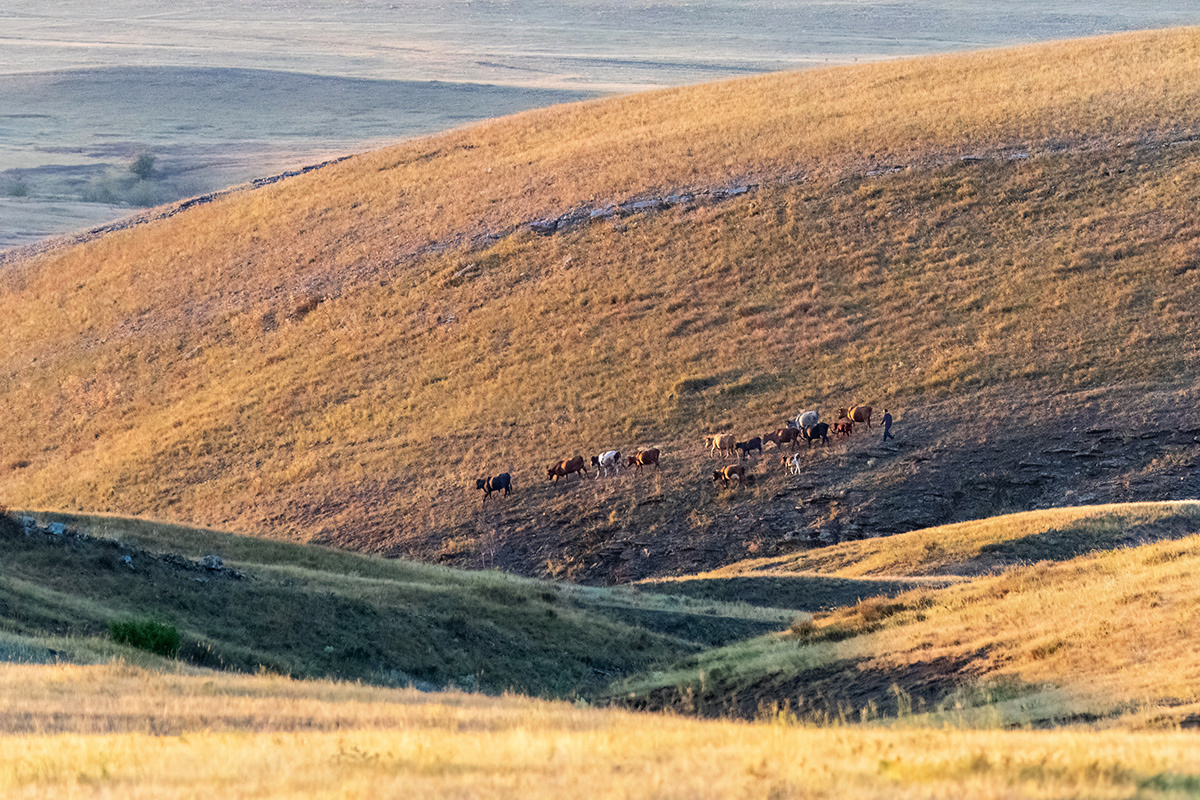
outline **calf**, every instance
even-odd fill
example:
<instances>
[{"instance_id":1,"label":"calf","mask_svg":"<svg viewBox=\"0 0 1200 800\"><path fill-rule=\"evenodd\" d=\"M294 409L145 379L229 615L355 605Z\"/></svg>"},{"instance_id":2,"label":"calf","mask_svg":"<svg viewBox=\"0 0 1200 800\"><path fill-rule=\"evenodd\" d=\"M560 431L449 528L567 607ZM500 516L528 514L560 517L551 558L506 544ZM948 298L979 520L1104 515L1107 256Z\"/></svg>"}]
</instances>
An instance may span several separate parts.
<instances>
[{"instance_id":1,"label":"calf","mask_svg":"<svg viewBox=\"0 0 1200 800\"><path fill-rule=\"evenodd\" d=\"M848 437L853 433L853 422L846 420L840 420L833 423L833 430L836 435Z\"/></svg>"},{"instance_id":2,"label":"calf","mask_svg":"<svg viewBox=\"0 0 1200 800\"><path fill-rule=\"evenodd\" d=\"M712 479L715 484L719 480L727 487L732 479L736 477L740 483L744 483L746 479L745 468L740 465L728 465L721 469L712 471Z\"/></svg>"},{"instance_id":3,"label":"calf","mask_svg":"<svg viewBox=\"0 0 1200 800\"><path fill-rule=\"evenodd\" d=\"M573 458L561 461L548 469L548 477L553 479L556 484L559 477L565 477L573 473L580 473L581 479L587 472L583 457L581 455L577 455Z\"/></svg>"},{"instance_id":4,"label":"calf","mask_svg":"<svg viewBox=\"0 0 1200 800\"><path fill-rule=\"evenodd\" d=\"M748 457L751 450L757 450L761 454L763 449L761 437L756 436L745 442L735 443L735 447L739 452L739 460L745 457Z\"/></svg>"},{"instance_id":5,"label":"calf","mask_svg":"<svg viewBox=\"0 0 1200 800\"><path fill-rule=\"evenodd\" d=\"M503 473L494 477L477 479L476 484L476 488L484 491L483 503L486 504L487 499L493 491L497 492L503 490L505 498L511 494L511 478L509 473Z\"/></svg>"}]
</instances>

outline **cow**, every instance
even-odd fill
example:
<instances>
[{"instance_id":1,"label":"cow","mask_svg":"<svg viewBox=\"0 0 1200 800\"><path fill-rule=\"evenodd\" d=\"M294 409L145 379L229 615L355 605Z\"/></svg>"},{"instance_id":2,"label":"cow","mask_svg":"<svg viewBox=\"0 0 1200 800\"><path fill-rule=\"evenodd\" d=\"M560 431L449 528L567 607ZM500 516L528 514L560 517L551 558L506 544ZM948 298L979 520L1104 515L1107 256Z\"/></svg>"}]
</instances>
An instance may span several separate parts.
<instances>
[{"instance_id":1,"label":"cow","mask_svg":"<svg viewBox=\"0 0 1200 800\"><path fill-rule=\"evenodd\" d=\"M657 469L659 468L659 459L660 451L657 449L649 449L645 450L639 450L633 455L628 457L627 466L632 467L636 467L638 472L640 472L641 467L652 465Z\"/></svg>"},{"instance_id":2,"label":"cow","mask_svg":"<svg viewBox=\"0 0 1200 800\"><path fill-rule=\"evenodd\" d=\"M621 459L621 455L620 451L610 450L592 457L591 462L594 467L596 467L597 479L608 474L610 470L614 476L619 472Z\"/></svg>"},{"instance_id":3,"label":"cow","mask_svg":"<svg viewBox=\"0 0 1200 800\"><path fill-rule=\"evenodd\" d=\"M848 437L853 433L853 423L847 419L843 420L840 419L833 424L832 428L835 434L836 435Z\"/></svg>"},{"instance_id":4,"label":"cow","mask_svg":"<svg viewBox=\"0 0 1200 800\"><path fill-rule=\"evenodd\" d=\"M763 443L774 443L777 448L781 449L784 443L790 443L794 449L802 432L798 428L788 427L778 429L772 432L764 434L762 437Z\"/></svg>"},{"instance_id":5,"label":"cow","mask_svg":"<svg viewBox=\"0 0 1200 800\"><path fill-rule=\"evenodd\" d=\"M560 477L565 477L573 473L580 473L580 478L587 474L585 463L582 455L577 455L571 459L563 460L548 469L548 477L553 479L556 484Z\"/></svg>"},{"instance_id":6,"label":"cow","mask_svg":"<svg viewBox=\"0 0 1200 800\"><path fill-rule=\"evenodd\" d=\"M785 467L789 474L796 476L801 475L801 469L798 452L789 457L785 456L780 456L780 463Z\"/></svg>"},{"instance_id":7,"label":"cow","mask_svg":"<svg viewBox=\"0 0 1200 800\"><path fill-rule=\"evenodd\" d=\"M503 473L494 477L476 479L476 488L484 491L483 503L486 504L487 499L493 491L500 492L502 489L506 498L511 494L511 478L509 473Z\"/></svg>"},{"instance_id":8,"label":"cow","mask_svg":"<svg viewBox=\"0 0 1200 800\"><path fill-rule=\"evenodd\" d=\"M731 480L736 477L740 483L744 483L746 479L745 468L740 465L730 465L718 470L713 470L712 475L713 482L721 481L725 486L729 486Z\"/></svg>"},{"instance_id":9,"label":"cow","mask_svg":"<svg viewBox=\"0 0 1200 800\"><path fill-rule=\"evenodd\" d=\"M828 445L828 433L829 425L826 423L818 423L804 429L801 434L810 447L813 441L820 438L827 447Z\"/></svg>"},{"instance_id":10,"label":"cow","mask_svg":"<svg viewBox=\"0 0 1200 800\"><path fill-rule=\"evenodd\" d=\"M802 430L806 428L819 423L819 413L815 410L803 411L795 417L796 427Z\"/></svg>"},{"instance_id":11,"label":"cow","mask_svg":"<svg viewBox=\"0 0 1200 800\"><path fill-rule=\"evenodd\" d=\"M745 442L740 442L735 444L735 448L739 451L739 461L744 457L748 458L750 450L756 450L761 454L763 449L761 437L756 436Z\"/></svg>"},{"instance_id":12,"label":"cow","mask_svg":"<svg viewBox=\"0 0 1200 800\"><path fill-rule=\"evenodd\" d=\"M731 434L714 434L705 437L705 446L709 451L718 455L733 455L735 451L735 437Z\"/></svg>"},{"instance_id":13,"label":"cow","mask_svg":"<svg viewBox=\"0 0 1200 800\"><path fill-rule=\"evenodd\" d=\"M846 419L851 422L858 423L865 423L869 430L871 426L870 422L872 411L872 406L854 406L848 410L845 408L839 408L838 419Z\"/></svg>"}]
</instances>

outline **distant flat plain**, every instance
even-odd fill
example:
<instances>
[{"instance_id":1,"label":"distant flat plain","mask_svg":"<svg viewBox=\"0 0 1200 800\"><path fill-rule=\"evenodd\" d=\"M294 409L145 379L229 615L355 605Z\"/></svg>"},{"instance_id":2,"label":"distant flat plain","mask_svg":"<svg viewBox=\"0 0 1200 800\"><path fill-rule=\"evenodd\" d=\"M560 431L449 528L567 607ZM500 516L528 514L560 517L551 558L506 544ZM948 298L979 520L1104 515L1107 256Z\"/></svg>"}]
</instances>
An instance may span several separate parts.
<instances>
[{"instance_id":1,"label":"distant flat plain","mask_svg":"<svg viewBox=\"0 0 1200 800\"><path fill-rule=\"evenodd\" d=\"M138 207L161 203L484 118L608 93L698 82L750 73L1200 23L1196 0L972 3L961 0L517 0L280 0L165 3L160 0L112 0L88 4L65 0L8 0L0 9L0 250L127 215ZM143 153L154 158L140 179L129 168Z\"/></svg>"}]
</instances>

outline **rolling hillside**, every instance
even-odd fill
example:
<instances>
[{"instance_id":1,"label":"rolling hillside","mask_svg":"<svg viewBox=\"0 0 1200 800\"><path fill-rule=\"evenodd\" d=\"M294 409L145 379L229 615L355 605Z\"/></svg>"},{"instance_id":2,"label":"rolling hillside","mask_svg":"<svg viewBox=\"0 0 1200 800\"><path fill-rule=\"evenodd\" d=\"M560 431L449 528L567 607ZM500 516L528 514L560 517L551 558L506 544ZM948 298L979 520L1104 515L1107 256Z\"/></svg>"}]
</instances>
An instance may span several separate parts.
<instances>
[{"instance_id":1,"label":"rolling hillside","mask_svg":"<svg viewBox=\"0 0 1200 800\"><path fill-rule=\"evenodd\" d=\"M383 685L436 689L451 686L495 693L512 690L536 696L591 696L618 678L709 647L784 627L796 612L648 594L626 589L596 589L525 579L489 571L472 573L334 550L113 517L87 518L56 515L44 525L0 515L0 543L6 555L0 583L0 661L102 663L117 658L145 661L137 652L112 642L111 625L149 620L175 627L181 635L178 660L193 665L232 671L264 671L300 677L334 677ZM219 556L218 566L204 565L205 556Z\"/></svg>"},{"instance_id":2,"label":"rolling hillside","mask_svg":"<svg viewBox=\"0 0 1200 800\"><path fill-rule=\"evenodd\" d=\"M1024 553L1024 566L991 564L995 572L913 590L891 598L870 598L795 624L789 632L706 651L671 669L632 679L613 693L617 700L642 708L673 708L703 715L753 717L784 712L815 721L910 717L922 724L1038 726L1083 722L1139 728L1200 725L1200 686L1195 629L1200 597L1195 571L1200 562L1200 506L1191 503L1037 512L892 537L873 547L850 543L817 556L818 574L851 575L887 566L918 574L951 570L946 550L979 554ZM945 541L944 550L924 545ZM790 574L794 581L816 577Z\"/></svg>"},{"instance_id":3,"label":"rolling hillside","mask_svg":"<svg viewBox=\"0 0 1200 800\"><path fill-rule=\"evenodd\" d=\"M696 572L741 560L1038 507L1198 496L1200 280L1200 102L1200 30L1185 29L847 68L774 75L571 105L519 115L374 152L3 269L0 280L0 500L17 507L138 515L465 566L606 583ZM751 467L759 481L743 490L714 491L700 440L709 431L761 434L807 406L831 412L859 401L895 411L897 442L881 447L874 431L805 452L802 476L790 477L766 455ZM641 446L663 449L662 472L551 486L544 469L561 457ZM510 470L517 494L481 512L474 478Z\"/></svg>"}]
</instances>

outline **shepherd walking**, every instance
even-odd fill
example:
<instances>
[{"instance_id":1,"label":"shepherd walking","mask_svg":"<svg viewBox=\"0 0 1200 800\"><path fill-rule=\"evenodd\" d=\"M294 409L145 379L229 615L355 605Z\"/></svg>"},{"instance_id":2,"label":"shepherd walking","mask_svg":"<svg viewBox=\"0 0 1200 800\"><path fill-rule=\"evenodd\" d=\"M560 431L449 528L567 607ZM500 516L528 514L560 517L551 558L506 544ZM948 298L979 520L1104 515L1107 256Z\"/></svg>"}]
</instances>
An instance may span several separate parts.
<instances>
[{"instance_id":1,"label":"shepherd walking","mask_svg":"<svg viewBox=\"0 0 1200 800\"><path fill-rule=\"evenodd\" d=\"M885 409L882 419L883 433L883 443L895 437L890 434L890 429L893 420L889 410Z\"/></svg>"}]
</instances>

